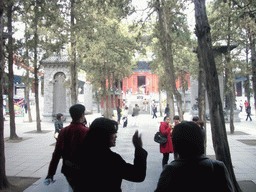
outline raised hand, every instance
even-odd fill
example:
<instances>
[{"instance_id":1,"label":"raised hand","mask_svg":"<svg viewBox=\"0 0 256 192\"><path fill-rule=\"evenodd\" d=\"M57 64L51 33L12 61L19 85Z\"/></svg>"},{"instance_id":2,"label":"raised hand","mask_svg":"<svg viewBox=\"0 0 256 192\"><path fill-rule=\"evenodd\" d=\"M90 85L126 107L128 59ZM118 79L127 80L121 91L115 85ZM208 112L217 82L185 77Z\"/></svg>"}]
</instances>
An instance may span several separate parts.
<instances>
[{"instance_id":1,"label":"raised hand","mask_svg":"<svg viewBox=\"0 0 256 192\"><path fill-rule=\"evenodd\" d=\"M132 141L135 147L139 147L138 146L142 147L142 143L141 134L139 136L138 130L136 130L133 136L133 137Z\"/></svg>"}]
</instances>

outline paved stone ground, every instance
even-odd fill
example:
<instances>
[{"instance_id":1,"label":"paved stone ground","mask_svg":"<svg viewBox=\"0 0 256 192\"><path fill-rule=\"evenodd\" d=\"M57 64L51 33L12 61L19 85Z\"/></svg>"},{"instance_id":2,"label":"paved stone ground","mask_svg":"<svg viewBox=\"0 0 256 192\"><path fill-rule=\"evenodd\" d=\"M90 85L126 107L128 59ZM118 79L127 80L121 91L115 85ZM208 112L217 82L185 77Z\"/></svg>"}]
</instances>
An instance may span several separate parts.
<instances>
[{"instance_id":1,"label":"paved stone ground","mask_svg":"<svg viewBox=\"0 0 256 192\"><path fill-rule=\"evenodd\" d=\"M24 139L17 142L8 141L9 133L9 120L5 121L5 127L4 136L6 139L5 145L6 167L7 176L25 177L42 178L25 190L25 192L37 191L38 192L52 191L61 192L69 191L68 185L63 175L60 173L61 163L60 163L55 177L56 182L48 186L43 185L43 181L46 176L49 164L54 147L55 140L53 137L54 131L54 124L51 122L42 122L42 127L43 133L36 133L36 122L29 123L24 122L24 118L16 118L16 127L18 136ZM117 146L111 150L118 152L127 162L133 163L134 149L132 142L132 136L137 128L142 135L144 148L149 152L148 161L147 176L144 182L140 183L134 183L123 180L122 188L124 192L152 192L156 187L158 179L162 170L161 165L162 155L159 151L159 145L153 141L154 134L158 130L159 125L163 118L152 119L152 115L139 115L140 122L137 127L131 127L133 118L129 116L128 127L123 129L120 125L117 141ZM240 115L242 122L235 123L235 128L236 134L232 135L228 134L228 138L234 170L237 178L245 192L255 191L256 175L256 165L255 161L256 155L256 148L255 144L256 138L256 119L253 115L253 121L245 121L245 112ZM211 133L209 123L207 125L207 155L214 157L214 151L212 146ZM87 115L88 122L92 122L99 114ZM185 120L191 120L192 118L189 114L185 114ZM173 159L173 155L170 155L170 163ZM229 124L227 124L227 130L229 130ZM70 124L65 122L64 126Z\"/></svg>"}]
</instances>

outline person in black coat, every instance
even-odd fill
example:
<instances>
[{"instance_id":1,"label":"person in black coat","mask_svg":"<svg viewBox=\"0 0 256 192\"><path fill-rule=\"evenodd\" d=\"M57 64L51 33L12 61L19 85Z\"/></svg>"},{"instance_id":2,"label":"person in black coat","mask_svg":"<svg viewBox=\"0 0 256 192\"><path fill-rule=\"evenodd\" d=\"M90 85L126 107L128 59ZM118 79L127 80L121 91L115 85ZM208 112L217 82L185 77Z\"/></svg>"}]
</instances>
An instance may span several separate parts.
<instances>
[{"instance_id":1,"label":"person in black coat","mask_svg":"<svg viewBox=\"0 0 256 192\"><path fill-rule=\"evenodd\" d=\"M118 119L117 120L118 124L120 124L121 114L121 110L119 104L117 107L117 115Z\"/></svg>"},{"instance_id":2,"label":"person in black coat","mask_svg":"<svg viewBox=\"0 0 256 192\"><path fill-rule=\"evenodd\" d=\"M206 192L214 192L218 191L233 192L234 190L229 174L226 167L223 162L215 160L211 160L203 155L204 151L204 140L201 128L197 124L193 122L183 122L176 125L172 133L172 139L174 150L180 156L169 164L165 166L160 176L157 187L155 192L185 192L189 191Z\"/></svg>"},{"instance_id":3,"label":"person in black coat","mask_svg":"<svg viewBox=\"0 0 256 192\"><path fill-rule=\"evenodd\" d=\"M157 113L157 108L155 104L154 103L152 107L153 115L153 120L155 116L156 119L157 118L156 111Z\"/></svg>"},{"instance_id":4,"label":"person in black coat","mask_svg":"<svg viewBox=\"0 0 256 192\"><path fill-rule=\"evenodd\" d=\"M146 176L147 157L147 153L142 147L142 142L141 137L137 130L133 136L132 142L135 148L135 156L133 164L128 163L118 154L109 149L116 146L116 142L118 127L118 122L105 118L96 118L92 123L89 130L87 135L83 153L80 158L80 163L74 165L70 164L70 169L77 170L76 179L76 186L73 188L75 192L81 191L92 192L99 192L106 191L117 192L121 192L121 184L123 179L134 182L143 182Z\"/></svg>"},{"instance_id":5,"label":"person in black coat","mask_svg":"<svg viewBox=\"0 0 256 192\"><path fill-rule=\"evenodd\" d=\"M170 117L170 111L169 104L167 104L165 110L165 112L166 116Z\"/></svg>"},{"instance_id":6,"label":"person in black coat","mask_svg":"<svg viewBox=\"0 0 256 192\"><path fill-rule=\"evenodd\" d=\"M249 104L246 109L247 116L246 121L247 121L249 117L250 121L252 121L252 119L250 115L251 113L251 106Z\"/></svg>"}]
</instances>

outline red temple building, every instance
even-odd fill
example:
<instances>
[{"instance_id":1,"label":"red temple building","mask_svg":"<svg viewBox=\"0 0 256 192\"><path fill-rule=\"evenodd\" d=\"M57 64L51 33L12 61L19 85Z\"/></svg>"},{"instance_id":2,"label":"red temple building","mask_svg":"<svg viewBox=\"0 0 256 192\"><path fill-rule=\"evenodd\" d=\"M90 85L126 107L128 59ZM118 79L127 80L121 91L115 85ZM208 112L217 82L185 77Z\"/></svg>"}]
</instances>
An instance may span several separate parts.
<instances>
[{"instance_id":1,"label":"red temple building","mask_svg":"<svg viewBox=\"0 0 256 192\"><path fill-rule=\"evenodd\" d=\"M135 94L140 93L148 95L151 93L158 93L158 76L155 74L151 73L151 71L149 67L150 63L144 61L140 61L137 63L138 67L138 68L134 70L134 73L128 78L124 78L122 83L123 87L123 92L125 93L129 93Z\"/></svg>"}]
</instances>

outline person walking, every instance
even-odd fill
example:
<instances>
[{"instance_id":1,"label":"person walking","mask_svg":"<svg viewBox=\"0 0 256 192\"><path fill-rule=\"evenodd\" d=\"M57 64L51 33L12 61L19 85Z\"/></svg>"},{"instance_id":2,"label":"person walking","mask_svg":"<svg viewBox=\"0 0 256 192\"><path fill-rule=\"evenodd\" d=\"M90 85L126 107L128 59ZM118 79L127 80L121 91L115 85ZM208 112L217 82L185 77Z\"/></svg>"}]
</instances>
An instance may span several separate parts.
<instances>
[{"instance_id":1,"label":"person walking","mask_svg":"<svg viewBox=\"0 0 256 192\"><path fill-rule=\"evenodd\" d=\"M241 113L243 109L243 107L242 100L241 99L239 103L240 111Z\"/></svg>"},{"instance_id":2,"label":"person walking","mask_svg":"<svg viewBox=\"0 0 256 192\"><path fill-rule=\"evenodd\" d=\"M246 121L247 121L249 117L250 121L252 121L252 119L250 115L251 113L251 106L249 104L246 109L247 116Z\"/></svg>"},{"instance_id":3,"label":"person walking","mask_svg":"<svg viewBox=\"0 0 256 192\"><path fill-rule=\"evenodd\" d=\"M169 104L167 104L165 110L165 112L166 116L170 117L170 111Z\"/></svg>"},{"instance_id":4,"label":"person walking","mask_svg":"<svg viewBox=\"0 0 256 192\"><path fill-rule=\"evenodd\" d=\"M246 99L244 103L245 107L245 111L246 109L249 105L249 104Z\"/></svg>"},{"instance_id":5,"label":"person walking","mask_svg":"<svg viewBox=\"0 0 256 192\"><path fill-rule=\"evenodd\" d=\"M118 119L117 120L118 124L120 124L121 114L120 104L119 106L118 104L117 109L117 115Z\"/></svg>"},{"instance_id":6,"label":"person walking","mask_svg":"<svg viewBox=\"0 0 256 192\"><path fill-rule=\"evenodd\" d=\"M161 122L159 130L163 135L167 137L167 142L164 144L160 144L160 153L164 154L163 155L162 164L163 169L164 167L168 162L169 158L169 154L172 153L173 153L173 147L171 137L172 128L169 125L170 121L170 117L166 116L165 118L164 116L164 120L165 121Z\"/></svg>"},{"instance_id":7,"label":"person walking","mask_svg":"<svg viewBox=\"0 0 256 192\"><path fill-rule=\"evenodd\" d=\"M134 106L132 116L134 117L133 120L133 126L138 126L138 118L140 109L139 108L138 104L135 104L135 108Z\"/></svg>"},{"instance_id":8,"label":"person walking","mask_svg":"<svg viewBox=\"0 0 256 192\"><path fill-rule=\"evenodd\" d=\"M157 113L157 108L155 104L154 103L152 107L153 115L153 120L155 116L156 119L157 118L156 111Z\"/></svg>"},{"instance_id":9,"label":"person walking","mask_svg":"<svg viewBox=\"0 0 256 192\"><path fill-rule=\"evenodd\" d=\"M60 130L63 128L63 124L62 120L63 118L63 114L59 113L56 115L55 127L55 131L54 138L57 140Z\"/></svg>"},{"instance_id":10,"label":"person walking","mask_svg":"<svg viewBox=\"0 0 256 192\"><path fill-rule=\"evenodd\" d=\"M165 166L160 176L155 192L185 192L189 191L206 192L204 191L212 192L221 191L230 192L234 192L234 188L231 181L228 171L224 163L216 160L212 160L208 158L203 155L204 151L204 141L201 129L198 125L193 122L183 122L176 125L173 130L172 135L173 148L179 156L176 160Z\"/></svg>"},{"instance_id":11,"label":"person walking","mask_svg":"<svg viewBox=\"0 0 256 192\"><path fill-rule=\"evenodd\" d=\"M80 159L79 157L81 153L85 153L83 148L87 134L89 130L88 128L84 126L83 122L85 118L85 107L80 104L76 104L71 106L69 110L70 115L72 119L72 121L70 125L60 130L56 145L53 153L51 161L49 165L47 177L45 179L49 183L53 182L54 175L55 175L60 158L64 159L61 171L65 176L69 184L73 189L76 184L76 179L73 179L77 172L70 169L70 165L76 164Z\"/></svg>"},{"instance_id":12,"label":"person walking","mask_svg":"<svg viewBox=\"0 0 256 192\"><path fill-rule=\"evenodd\" d=\"M123 120L124 124L123 122L123 128L127 127L128 121L128 108L126 105L125 108L123 115Z\"/></svg>"},{"instance_id":13,"label":"person walking","mask_svg":"<svg viewBox=\"0 0 256 192\"><path fill-rule=\"evenodd\" d=\"M148 101L145 99L143 102L144 109L143 109L146 113L147 111L148 105Z\"/></svg>"},{"instance_id":14,"label":"person walking","mask_svg":"<svg viewBox=\"0 0 256 192\"><path fill-rule=\"evenodd\" d=\"M101 117L94 120L91 125L86 139L85 148L84 152L81 155L81 160L77 167L73 166L80 171L78 175L73 177L78 181L74 191L99 192L107 191L116 192L121 192L121 184L123 179L133 182L143 182L146 176L147 151L142 148L142 139L137 130L135 132L132 139L132 142L135 148L135 155L133 164L128 163L118 154L110 149L116 146L116 141L118 129L118 125L116 121Z\"/></svg>"}]
</instances>

